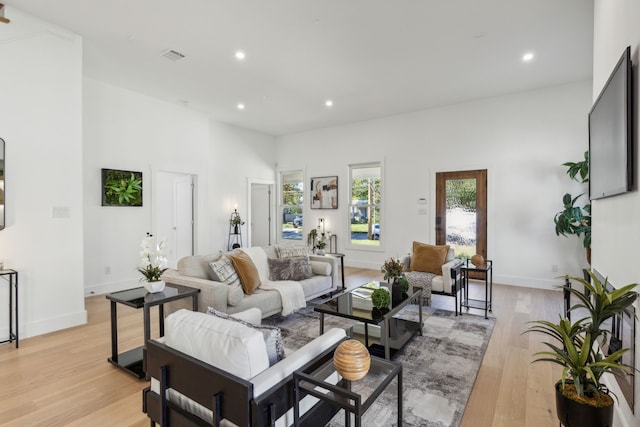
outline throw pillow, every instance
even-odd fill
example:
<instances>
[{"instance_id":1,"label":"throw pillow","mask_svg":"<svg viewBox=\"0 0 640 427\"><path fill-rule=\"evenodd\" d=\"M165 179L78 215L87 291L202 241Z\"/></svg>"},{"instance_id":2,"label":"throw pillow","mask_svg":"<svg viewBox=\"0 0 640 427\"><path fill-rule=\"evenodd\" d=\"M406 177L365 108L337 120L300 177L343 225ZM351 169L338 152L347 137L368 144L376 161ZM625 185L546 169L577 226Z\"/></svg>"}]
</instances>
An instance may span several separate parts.
<instances>
[{"instance_id":1,"label":"throw pillow","mask_svg":"<svg viewBox=\"0 0 640 427\"><path fill-rule=\"evenodd\" d=\"M272 366L279 361L286 357L283 340L280 329L278 327L265 325L255 325L209 307L207 313L218 317L236 322L257 330L263 334L269 361L269 366Z\"/></svg>"},{"instance_id":2,"label":"throw pillow","mask_svg":"<svg viewBox=\"0 0 640 427\"><path fill-rule=\"evenodd\" d=\"M449 249L449 245L432 245L414 241L413 244L413 253L410 268L411 271L419 271L432 273L438 275L442 275L442 266L445 262L446 255Z\"/></svg>"},{"instance_id":3,"label":"throw pillow","mask_svg":"<svg viewBox=\"0 0 640 427\"><path fill-rule=\"evenodd\" d=\"M231 260L240 280L244 293L250 295L261 285L259 274L257 269L249 255L240 251L239 252L228 255Z\"/></svg>"},{"instance_id":4,"label":"throw pillow","mask_svg":"<svg viewBox=\"0 0 640 427\"><path fill-rule=\"evenodd\" d=\"M308 257L294 257L292 258L268 258L269 269L270 273L270 280L275 281L284 280L299 281L312 277L312 269Z\"/></svg>"},{"instance_id":5,"label":"throw pillow","mask_svg":"<svg viewBox=\"0 0 640 427\"><path fill-rule=\"evenodd\" d=\"M287 245L277 245L276 249L279 258L305 257L309 256L308 255L308 251L306 247L302 247Z\"/></svg>"},{"instance_id":6,"label":"throw pillow","mask_svg":"<svg viewBox=\"0 0 640 427\"><path fill-rule=\"evenodd\" d=\"M216 281L222 282L228 285L227 294L227 305L236 306L241 302L244 297L244 292L237 274L230 259L224 256L218 260L209 263L211 278Z\"/></svg>"}]
</instances>

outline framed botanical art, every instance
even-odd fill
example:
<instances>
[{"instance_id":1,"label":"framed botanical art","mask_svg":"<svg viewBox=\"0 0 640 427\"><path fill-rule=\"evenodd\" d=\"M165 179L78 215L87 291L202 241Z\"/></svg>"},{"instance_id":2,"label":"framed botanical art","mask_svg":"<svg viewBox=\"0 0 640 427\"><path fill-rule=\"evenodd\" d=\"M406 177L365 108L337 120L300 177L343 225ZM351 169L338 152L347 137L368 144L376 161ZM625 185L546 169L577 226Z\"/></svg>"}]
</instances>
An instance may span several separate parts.
<instances>
[{"instance_id":1,"label":"framed botanical art","mask_svg":"<svg viewBox=\"0 0 640 427\"><path fill-rule=\"evenodd\" d=\"M143 201L142 197L143 193L142 172L107 169L102 169L102 206L128 206L137 207L142 206Z\"/></svg>"},{"instance_id":2,"label":"framed botanical art","mask_svg":"<svg viewBox=\"0 0 640 427\"><path fill-rule=\"evenodd\" d=\"M310 197L312 209L338 209L338 176L330 176L328 177L323 177L311 178L311 186L310 184L311 193Z\"/></svg>"}]
</instances>

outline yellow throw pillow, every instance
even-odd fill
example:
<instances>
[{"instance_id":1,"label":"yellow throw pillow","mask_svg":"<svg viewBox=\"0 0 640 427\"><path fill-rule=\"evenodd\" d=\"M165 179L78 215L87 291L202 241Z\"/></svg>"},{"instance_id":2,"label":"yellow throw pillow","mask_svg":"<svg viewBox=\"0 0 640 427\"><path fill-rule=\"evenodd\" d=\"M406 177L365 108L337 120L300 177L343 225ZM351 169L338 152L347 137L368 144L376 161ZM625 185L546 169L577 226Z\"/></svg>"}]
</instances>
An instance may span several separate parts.
<instances>
[{"instance_id":1,"label":"yellow throw pillow","mask_svg":"<svg viewBox=\"0 0 640 427\"><path fill-rule=\"evenodd\" d=\"M445 262L446 257L449 250L449 245L432 245L414 241L413 244L413 254L411 259L410 270L413 271L429 272L438 275L442 275L442 266Z\"/></svg>"},{"instance_id":2,"label":"yellow throw pillow","mask_svg":"<svg viewBox=\"0 0 640 427\"><path fill-rule=\"evenodd\" d=\"M258 271L255 265L249 256L245 253L241 251L236 252L238 253L226 254L230 258L240 280L243 289L246 295L251 295L261 284Z\"/></svg>"}]
</instances>

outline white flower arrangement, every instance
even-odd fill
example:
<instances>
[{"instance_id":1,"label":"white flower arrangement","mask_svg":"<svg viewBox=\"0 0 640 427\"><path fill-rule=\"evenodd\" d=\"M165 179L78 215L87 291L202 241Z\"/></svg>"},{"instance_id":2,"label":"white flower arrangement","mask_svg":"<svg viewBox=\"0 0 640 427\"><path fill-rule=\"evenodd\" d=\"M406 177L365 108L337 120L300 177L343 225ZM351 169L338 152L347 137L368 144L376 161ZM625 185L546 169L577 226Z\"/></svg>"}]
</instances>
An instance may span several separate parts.
<instances>
[{"instance_id":1,"label":"white flower arrangement","mask_svg":"<svg viewBox=\"0 0 640 427\"><path fill-rule=\"evenodd\" d=\"M166 240L162 239L156 243L155 239L152 234L147 233L146 237L142 240L140 256L141 256L141 260L138 266L138 271L145 277L140 281L154 282L160 280L160 276L167 270L167 259L164 252L164 248L166 247Z\"/></svg>"}]
</instances>

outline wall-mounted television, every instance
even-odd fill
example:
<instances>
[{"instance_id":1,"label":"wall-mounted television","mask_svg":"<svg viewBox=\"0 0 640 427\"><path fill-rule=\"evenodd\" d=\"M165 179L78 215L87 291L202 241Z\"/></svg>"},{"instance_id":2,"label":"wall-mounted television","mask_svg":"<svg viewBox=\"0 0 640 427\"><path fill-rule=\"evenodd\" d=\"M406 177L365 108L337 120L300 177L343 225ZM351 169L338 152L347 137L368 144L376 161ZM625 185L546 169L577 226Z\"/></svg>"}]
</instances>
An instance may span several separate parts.
<instances>
[{"instance_id":1,"label":"wall-mounted television","mask_svg":"<svg viewBox=\"0 0 640 427\"><path fill-rule=\"evenodd\" d=\"M589 196L591 200L612 196L626 192L631 191L633 183L633 138L632 134L633 124L632 107L633 103L632 80L632 66L630 54L630 47L627 47L595 102L589 114Z\"/></svg>"}]
</instances>

